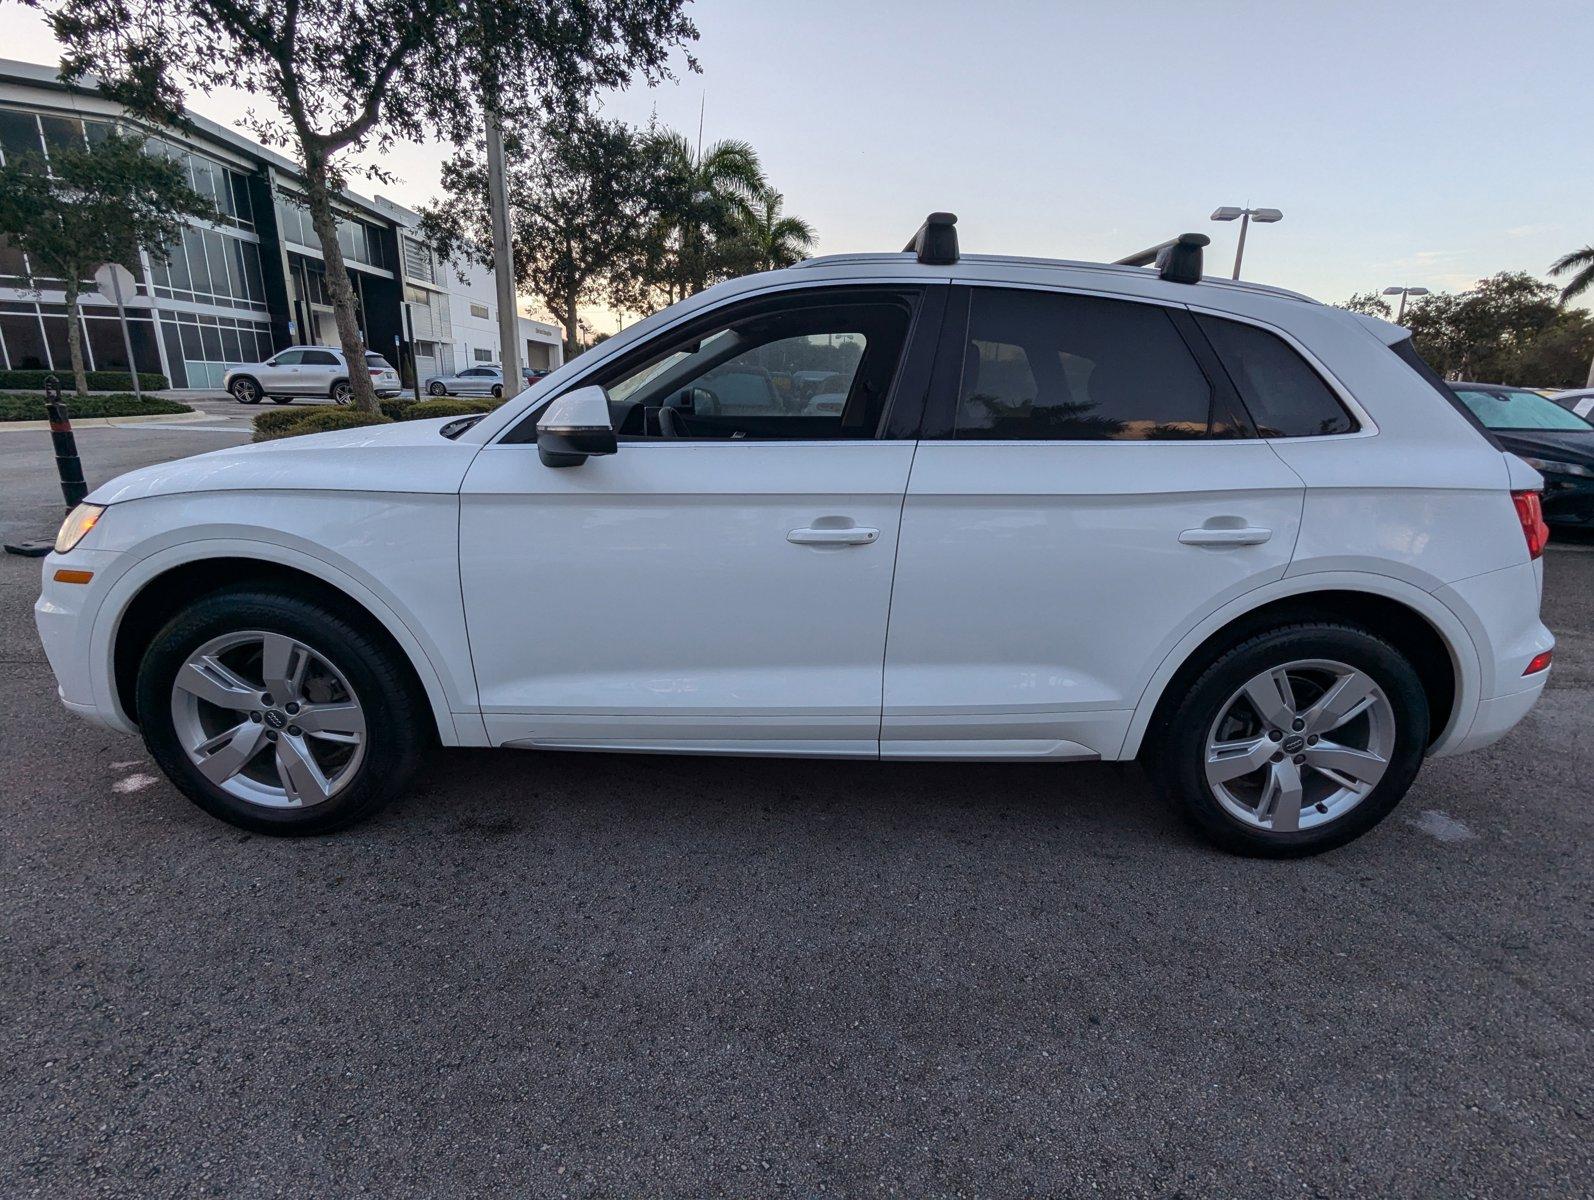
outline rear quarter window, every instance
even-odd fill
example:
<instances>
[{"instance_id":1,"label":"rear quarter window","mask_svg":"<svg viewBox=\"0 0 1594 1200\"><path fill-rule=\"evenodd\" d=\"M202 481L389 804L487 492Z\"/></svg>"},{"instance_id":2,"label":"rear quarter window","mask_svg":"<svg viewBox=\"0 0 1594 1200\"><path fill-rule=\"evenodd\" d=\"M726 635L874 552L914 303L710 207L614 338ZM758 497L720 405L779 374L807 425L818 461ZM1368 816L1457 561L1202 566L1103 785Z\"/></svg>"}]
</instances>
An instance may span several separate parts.
<instances>
[{"instance_id":1,"label":"rear quarter window","mask_svg":"<svg viewBox=\"0 0 1594 1200\"><path fill-rule=\"evenodd\" d=\"M1271 438L1333 435L1356 432L1359 426L1318 372L1282 338L1250 324L1197 314L1199 324L1224 365L1262 437Z\"/></svg>"}]
</instances>

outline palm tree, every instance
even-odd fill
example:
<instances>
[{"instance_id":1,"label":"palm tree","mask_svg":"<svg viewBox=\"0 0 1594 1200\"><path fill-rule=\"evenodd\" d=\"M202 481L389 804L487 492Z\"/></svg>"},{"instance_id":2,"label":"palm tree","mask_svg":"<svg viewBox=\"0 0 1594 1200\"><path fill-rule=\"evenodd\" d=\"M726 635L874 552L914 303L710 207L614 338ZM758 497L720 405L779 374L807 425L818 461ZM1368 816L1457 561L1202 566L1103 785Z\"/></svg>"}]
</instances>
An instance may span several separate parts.
<instances>
[{"instance_id":1,"label":"palm tree","mask_svg":"<svg viewBox=\"0 0 1594 1200\"><path fill-rule=\"evenodd\" d=\"M1550 269L1551 276L1559 276L1570 271L1575 272L1561 292L1560 300L1563 305L1594 287L1594 246L1586 246L1580 249L1567 253L1553 263ZM1587 386L1594 387L1594 362L1591 362L1587 379Z\"/></svg>"},{"instance_id":2,"label":"palm tree","mask_svg":"<svg viewBox=\"0 0 1594 1200\"><path fill-rule=\"evenodd\" d=\"M817 241L813 226L801 218L782 215L783 195L767 187L758 198L742 235L755 270L773 270L790 266L807 256Z\"/></svg>"},{"instance_id":3,"label":"palm tree","mask_svg":"<svg viewBox=\"0 0 1594 1200\"><path fill-rule=\"evenodd\" d=\"M660 179L661 235L672 251L673 262L660 263L660 283L672 299L702 291L710 283L729 274L726 253L734 239L753 217L755 203L767 188L756 152L745 140L721 140L699 151L679 132L665 131L654 134L650 141Z\"/></svg>"}]
</instances>

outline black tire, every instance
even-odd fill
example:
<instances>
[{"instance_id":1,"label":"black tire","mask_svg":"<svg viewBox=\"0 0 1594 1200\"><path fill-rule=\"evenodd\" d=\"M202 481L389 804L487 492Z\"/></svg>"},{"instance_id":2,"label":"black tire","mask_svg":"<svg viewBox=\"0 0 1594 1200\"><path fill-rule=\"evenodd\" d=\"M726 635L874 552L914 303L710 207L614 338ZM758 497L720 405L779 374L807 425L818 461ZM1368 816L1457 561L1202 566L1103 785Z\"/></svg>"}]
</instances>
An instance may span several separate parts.
<instances>
[{"instance_id":1,"label":"black tire","mask_svg":"<svg viewBox=\"0 0 1594 1200\"><path fill-rule=\"evenodd\" d=\"M262 396L261 388L257 381L249 377L242 377L234 380L229 389L234 399L241 404L252 405L260 403Z\"/></svg>"},{"instance_id":2,"label":"black tire","mask_svg":"<svg viewBox=\"0 0 1594 1200\"><path fill-rule=\"evenodd\" d=\"M348 405L352 400L353 392L352 383L348 380L341 380L334 383L329 392L330 398L336 405Z\"/></svg>"},{"instance_id":3,"label":"black tire","mask_svg":"<svg viewBox=\"0 0 1594 1200\"><path fill-rule=\"evenodd\" d=\"M434 381L428 387L428 393L434 397L442 397L448 394L446 386L440 382Z\"/></svg>"},{"instance_id":4,"label":"black tire","mask_svg":"<svg viewBox=\"0 0 1594 1200\"><path fill-rule=\"evenodd\" d=\"M1391 644L1367 630L1349 625L1313 622L1287 626L1253 635L1215 656L1154 730L1149 731L1144 761L1159 790L1178 805L1200 832L1225 850L1253 857L1282 858L1312 855L1340 846L1371 830L1395 808L1413 782L1423 758L1429 730L1429 708L1426 694L1412 663ZM1370 792L1338 819L1307 829L1279 833L1243 823L1223 807L1207 781L1205 764L1209 733L1231 697L1246 683L1272 667L1307 659L1329 659L1368 674L1389 700L1395 719L1394 746L1383 774Z\"/></svg>"},{"instance_id":5,"label":"black tire","mask_svg":"<svg viewBox=\"0 0 1594 1200\"><path fill-rule=\"evenodd\" d=\"M204 811L241 828L272 835L289 836L327 833L371 816L403 790L432 740L432 721L424 696L394 651L363 622L332 606L256 585L206 594L178 613L154 636L139 668L136 691L137 712L145 742L158 765L172 782ZM270 808L233 796L205 778L194 765L174 727L171 699L176 672L196 648L214 637L244 630L284 633L314 648L343 673L366 716L367 740L364 755L353 777L326 801L307 808Z\"/></svg>"},{"instance_id":6,"label":"black tire","mask_svg":"<svg viewBox=\"0 0 1594 1200\"><path fill-rule=\"evenodd\" d=\"M288 396L272 396L269 397L272 402L281 405L292 403L292 397Z\"/></svg>"},{"instance_id":7,"label":"black tire","mask_svg":"<svg viewBox=\"0 0 1594 1200\"><path fill-rule=\"evenodd\" d=\"M492 385L491 392L492 397L496 399L502 399L504 392L503 385Z\"/></svg>"}]
</instances>

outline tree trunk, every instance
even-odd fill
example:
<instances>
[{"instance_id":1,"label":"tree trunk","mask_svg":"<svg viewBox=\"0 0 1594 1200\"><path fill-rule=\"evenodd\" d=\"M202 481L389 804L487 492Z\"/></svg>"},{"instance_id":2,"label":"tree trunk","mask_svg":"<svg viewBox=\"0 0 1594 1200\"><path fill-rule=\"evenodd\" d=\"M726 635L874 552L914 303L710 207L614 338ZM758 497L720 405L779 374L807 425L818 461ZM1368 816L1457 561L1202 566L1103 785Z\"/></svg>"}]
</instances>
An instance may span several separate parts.
<instances>
[{"instance_id":1,"label":"tree trunk","mask_svg":"<svg viewBox=\"0 0 1594 1200\"><path fill-rule=\"evenodd\" d=\"M310 152L306 147L306 196L313 226L319 239L323 255L327 289L330 293L340 343L349 365L353 409L375 415L379 412L370 373L365 364L365 347L361 340L355 308L354 290L337 239L337 219L332 208L326 158L320 151Z\"/></svg>"},{"instance_id":2,"label":"tree trunk","mask_svg":"<svg viewBox=\"0 0 1594 1200\"><path fill-rule=\"evenodd\" d=\"M82 334L82 323L78 280L74 277L65 280L65 298L68 320L68 345L74 383L75 395L80 398L88 396L88 388L83 357ZM75 269L68 273L75 277L79 272Z\"/></svg>"},{"instance_id":3,"label":"tree trunk","mask_svg":"<svg viewBox=\"0 0 1594 1200\"><path fill-rule=\"evenodd\" d=\"M572 301L566 305L562 320L564 331L564 355L567 362L581 353L579 341L579 319L577 307Z\"/></svg>"},{"instance_id":4,"label":"tree trunk","mask_svg":"<svg viewBox=\"0 0 1594 1200\"><path fill-rule=\"evenodd\" d=\"M1594 388L1594 360L1591 361L1585 386L1588 387Z\"/></svg>"}]
</instances>

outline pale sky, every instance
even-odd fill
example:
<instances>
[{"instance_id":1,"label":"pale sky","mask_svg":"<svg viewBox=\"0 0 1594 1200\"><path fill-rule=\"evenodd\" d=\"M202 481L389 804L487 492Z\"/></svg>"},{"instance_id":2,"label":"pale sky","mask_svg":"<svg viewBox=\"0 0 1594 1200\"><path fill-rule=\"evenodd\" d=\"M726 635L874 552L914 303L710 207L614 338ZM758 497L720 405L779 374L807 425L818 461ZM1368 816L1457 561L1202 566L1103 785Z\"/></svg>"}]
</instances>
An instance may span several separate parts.
<instances>
[{"instance_id":1,"label":"pale sky","mask_svg":"<svg viewBox=\"0 0 1594 1200\"><path fill-rule=\"evenodd\" d=\"M1594 241L1594 171L1587 85L1574 52L1594 44L1594 4L1549 0L1380 3L1279 0L957 3L939 0L701 0L693 5L702 74L606 98L608 114L641 123L650 114L695 137L701 103L706 141L732 136L752 142L790 209L816 225L822 253L899 248L929 210L956 211L964 250L1109 260L1189 229L1211 234L1208 271L1228 274L1238 226L1207 220L1219 204L1279 207L1284 222L1251 229L1243 274L1333 301L1395 283L1455 290L1505 268L1543 274L1559 254ZM437 193L440 154L436 147L398 146L384 162L399 184L353 183L415 206ZM55 64L60 54L37 12L0 0L6 56ZM203 115L232 124L249 101L215 92L192 103Z\"/></svg>"}]
</instances>

